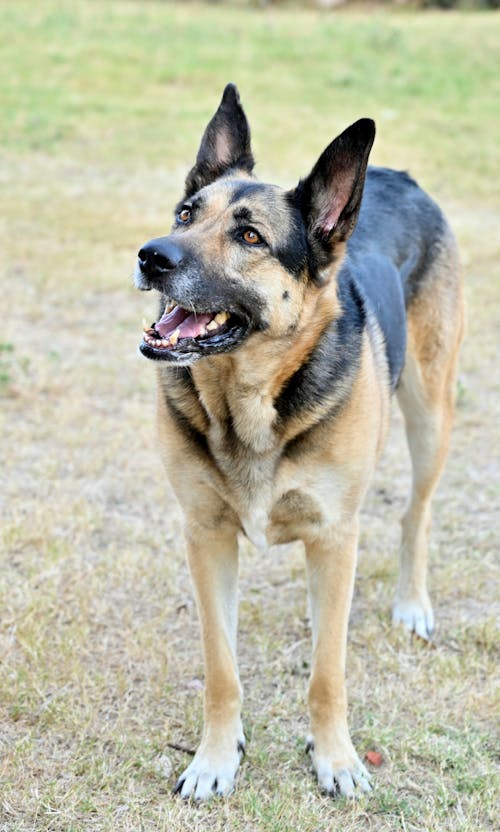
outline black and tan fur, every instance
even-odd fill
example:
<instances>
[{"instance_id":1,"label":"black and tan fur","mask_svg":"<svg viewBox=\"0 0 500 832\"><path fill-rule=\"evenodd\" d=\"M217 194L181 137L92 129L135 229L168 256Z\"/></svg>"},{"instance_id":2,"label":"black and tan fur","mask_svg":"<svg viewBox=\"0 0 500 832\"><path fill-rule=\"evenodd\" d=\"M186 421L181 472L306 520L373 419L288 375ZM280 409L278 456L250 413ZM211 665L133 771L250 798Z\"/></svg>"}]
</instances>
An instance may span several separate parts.
<instances>
[{"instance_id":1,"label":"black and tan fur","mask_svg":"<svg viewBox=\"0 0 500 832\"><path fill-rule=\"evenodd\" d=\"M305 546L313 638L313 660L309 691L311 759L321 788L347 796L370 789L368 775L357 756L349 736L344 675L347 629L356 562L359 513L387 432L391 394L395 390L405 418L413 468L413 488L403 523L400 576L392 619L427 639L433 630L433 614L425 583L431 497L445 462L452 419L456 361L463 330L463 303L455 241L440 210L405 173L366 167L374 135L374 123L365 118L350 127L325 150L310 174L289 192L254 179L249 128L235 87L230 84L204 136L170 235L152 241L141 249L135 280L139 288L160 291L162 310L168 300L199 315L226 309L230 315L226 328L213 337L183 338L171 347L155 348L143 341L141 352L158 362L158 411L162 456L183 512L189 564L197 600L205 657L205 724L201 745L176 787L182 796L202 799L231 792L244 745L241 715L242 694L236 661L238 536L241 531L259 547L301 539Z\"/></svg>"}]
</instances>

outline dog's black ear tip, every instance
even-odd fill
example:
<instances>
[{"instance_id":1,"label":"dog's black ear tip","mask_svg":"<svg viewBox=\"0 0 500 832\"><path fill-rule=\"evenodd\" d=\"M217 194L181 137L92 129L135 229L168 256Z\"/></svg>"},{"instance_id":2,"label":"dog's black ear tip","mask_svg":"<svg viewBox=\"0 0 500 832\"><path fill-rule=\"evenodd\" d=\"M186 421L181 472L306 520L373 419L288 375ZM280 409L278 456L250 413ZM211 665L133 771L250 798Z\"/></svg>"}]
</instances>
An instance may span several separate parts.
<instances>
[{"instance_id":1,"label":"dog's black ear tip","mask_svg":"<svg viewBox=\"0 0 500 832\"><path fill-rule=\"evenodd\" d=\"M353 124L350 129L354 131L361 137L368 140L375 137L376 129L376 125L374 120L370 118L365 117L360 119Z\"/></svg>"},{"instance_id":2,"label":"dog's black ear tip","mask_svg":"<svg viewBox=\"0 0 500 832\"><path fill-rule=\"evenodd\" d=\"M237 86L232 82L226 83L223 93L222 100L224 103L235 102L239 103L240 99L239 92Z\"/></svg>"},{"instance_id":3,"label":"dog's black ear tip","mask_svg":"<svg viewBox=\"0 0 500 832\"><path fill-rule=\"evenodd\" d=\"M364 118L360 120L363 121L366 126L367 131L368 131L374 135L375 135L376 131L376 123L374 119L370 118Z\"/></svg>"}]
</instances>

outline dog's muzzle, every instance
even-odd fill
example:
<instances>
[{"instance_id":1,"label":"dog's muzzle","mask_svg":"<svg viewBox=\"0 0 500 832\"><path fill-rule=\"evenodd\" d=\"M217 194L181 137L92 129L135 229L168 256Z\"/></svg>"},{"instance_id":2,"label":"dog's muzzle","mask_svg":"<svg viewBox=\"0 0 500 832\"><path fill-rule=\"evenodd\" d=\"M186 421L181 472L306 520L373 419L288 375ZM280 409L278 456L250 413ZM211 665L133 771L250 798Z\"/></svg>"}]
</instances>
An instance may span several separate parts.
<instances>
[{"instance_id":1,"label":"dog's muzzle","mask_svg":"<svg viewBox=\"0 0 500 832\"><path fill-rule=\"evenodd\" d=\"M139 350L150 359L171 361L181 364L189 364L205 355L229 351L237 347L249 332L250 320L239 312L233 311L228 301L228 308L221 305L226 303L222 297L213 298L210 293L197 293L193 291L193 277L188 277L187 259L183 250L169 238L153 239L139 250L135 279L136 287L144 291L156 289L162 293L165 305L158 321L150 325L143 323L143 339ZM200 280L198 275L197 283L199 288Z\"/></svg>"}]
</instances>

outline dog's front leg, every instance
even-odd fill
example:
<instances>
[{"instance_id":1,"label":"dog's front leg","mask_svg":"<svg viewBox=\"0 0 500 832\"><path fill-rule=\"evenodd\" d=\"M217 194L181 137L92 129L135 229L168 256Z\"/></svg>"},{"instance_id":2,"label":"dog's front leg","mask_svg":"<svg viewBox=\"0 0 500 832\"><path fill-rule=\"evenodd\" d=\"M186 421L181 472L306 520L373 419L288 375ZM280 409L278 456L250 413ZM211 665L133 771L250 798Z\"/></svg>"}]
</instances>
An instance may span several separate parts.
<instances>
[{"instance_id":1,"label":"dog's front leg","mask_svg":"<svg viewBox=\"0 0 500 832\"><path fill-rule=\"evenodd\" d=\"M202 636L205 666L204 730L201 743L192 762L180 777L175 789L184 798L206 799L214 794L227 795L232 790L236 774L244 748L244 738L240 716L242 699L236 659L238 554L237 531L235 527L223 525L215 530L188 519L186 529L189 566L194 586Z\"/></svg>"},{"instance_id":2,"label":"dog's front leg","mask_svg":"<svg viewBox=\"0 0 500 832\"><path fill-rule=\"evenodd\" d=\"M309 703L312 733L308 746L320 787L331 795L354 796L357 791L370 792L369 775L357 756L350 738L347 721L347 702L345 686L345 670L347 629L353 588L357 550L357 528L335 529L306 544L307 569L313 641L313 660L309 691Z\"/></svg>"}]
</instances>

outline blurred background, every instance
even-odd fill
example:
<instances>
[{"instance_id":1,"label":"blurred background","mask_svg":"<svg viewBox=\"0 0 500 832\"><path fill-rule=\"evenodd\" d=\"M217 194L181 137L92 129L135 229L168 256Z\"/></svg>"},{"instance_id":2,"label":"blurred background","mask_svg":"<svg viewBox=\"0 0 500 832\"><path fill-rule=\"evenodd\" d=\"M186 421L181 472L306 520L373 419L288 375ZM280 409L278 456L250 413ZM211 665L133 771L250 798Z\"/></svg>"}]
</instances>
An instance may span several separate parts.
<instances>
[{"instance_id":1,"label":"blurred background","mask_svg":"<svg viewBox=\"0 0 500 832\"><path fill-rule=\"evenodd\" d=\"M253 829L310 832L333 830L487 830L498 818L493 770L493 735L496 626L495 553L498 549L499 449L500 183L498 156L500 23L495 0L378 3L164 2L157 0L4 0L0 5L0 205L2 326L0 332L1 517L0 556L0 830L115 830ZM439 626L433 649L425 649L390 630L389 609L395 580L399 525L409 487L408 460L399 416L364 512L348 661L351 725L359 753L379 749L384 759L370 807L335 805L318 796L303 752L309 643L301 546L279 548L267 558L242 546L241 663L250 750L230 803L197 810L171 800L169 790L200 736L203 677L195 614L183 551L180 518L156 452L154 371L137 353L143 315L154 320L155 300L131 287L136 253L143 242L166 232L205 127L228 80L237 83L252 129L258 176L289 187L309 171L325 144L358 117L371 116L378 122L372 162L410 171L444 208L459 239L465 271L469 323L457 390L457 416L451 458L435 501L430 584Z\"/></svg>"}]
</instances>

